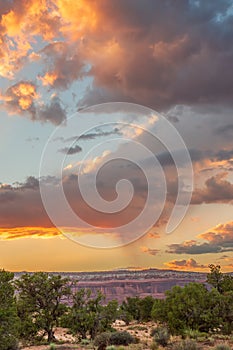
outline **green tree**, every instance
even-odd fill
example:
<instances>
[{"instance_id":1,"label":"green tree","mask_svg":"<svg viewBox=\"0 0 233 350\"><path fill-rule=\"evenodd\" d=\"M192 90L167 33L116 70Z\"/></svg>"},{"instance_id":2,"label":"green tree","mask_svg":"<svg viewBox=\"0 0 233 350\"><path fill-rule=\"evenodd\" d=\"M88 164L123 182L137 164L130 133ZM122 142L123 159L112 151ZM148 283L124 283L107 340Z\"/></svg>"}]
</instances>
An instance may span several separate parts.
<instances>
[{"instance_id":1,"label":"green tree","mask_svg":"<svg viewBox=\"0 0 233 350\"><path fill-rule=\"evenodd\" d=\"M152 315L155 320L162 322L167 324L170 330L174 334L182 334L184 330L188 328L193 329L199 330L203 325L204 321L203 316L203 312L206 307L206 301L208 298L208 291L205 286L199 283L189 283L184 287L176 286L172 288L172 290L166 292L166 298L164 301L156 302L153 307L152 311Z\"/></svg>"},{"instance_id":2,"label":"green tree","mask_svg":"<svg viewBox=\"0 0 233 350\"><path fill-rule=\"evenodd\" d=\"M233 277L230 275L226 274L222 274L220 265L218 265L210 264L209 267L210 268L210 272L207 276L207 282L215 288L216 288L218 292L223 294L229 292L233 291Z\"/></svg>"},{"instance_id":3,"label":"green tree","mask_svg":"<svg viewBox=\"0 0 233 350\"><path fill-rule=\"evenodd\" d=\"M120 310L123 317L121 317L127 324L127 318L130 322L130 320L135 320L139 321L140 319L140 298L138 297L127 297L126 300L125 300L122 302ZM125 315L125 320L124 318Z\"/></svg>"},{"instance_id":4,"label":"green tree","mask_svg":"<svg viewBox=\"0 0 233 350\"><path fill-rule=\"evenodd\" d=\"M64 313L66 309L66 305L61 301L70 294L70 288L68 284L69 280L58 275L49 274L44 272L37 272L32 274L24 274L15 283L18 293L18 305L19 315L22 321L21 336L28 336L28 332L34 335L40 330L43 330L47 336L48 342L55 341L54 331L54 327L58 325L58 320Z\"/></svg>"},{"instance_id":5,"label":"green tree","mask_svg":"<svg viewBox=\"0 0 233 350\"><path fill-rule=\"evenodd\" d=\"M207 276L207 282L215 288L217 289L217 291L221 293L222 291L223 273L222 274L221 269L220 265L219 265L209 264L210 272Z\"/></svg>"},{"instance_id":6,"label":"green tree","mask_svg":"<svg viewBox=\"0 0 233 350\"><path fill-rule=\"evenodd\" d=\"M83 339L85 339L89 333L92 340L100 333L110 329L112 322L116 319L118 304L116 301L111 301L105 306L103 306L104 296L100 291L94 298L91 294L91 290L87 289L80 289L73 297L73 304L69 311L65 316L62 323L65 327L65 324L74 334L79 336Z\"/></svg>"},{"instance_id":7,"label":"green tree","mask_svg":"<svg viewBox=\"0 0 233 350\"><path fill-rule=\"evenodd\" d=\"M19 318L18 320L17 313L16 304L14 294L14 288L12 282L14 277L13 273L2 270L0 270L0 350L11 350L17 348L18 338Z\"/></svg>"},{"instance_id":8,"label":"green tree","mask_svg":"<svg viewBox=\"0 0 233 350\"><path fill-rule=\"evenodd\" d=\"M139 320L143 322L147 322L151 320L151 314L153 306L155 299L151 296L147 296L144 298L140 299L139 304Z\"/></svg>"}]
</instances>

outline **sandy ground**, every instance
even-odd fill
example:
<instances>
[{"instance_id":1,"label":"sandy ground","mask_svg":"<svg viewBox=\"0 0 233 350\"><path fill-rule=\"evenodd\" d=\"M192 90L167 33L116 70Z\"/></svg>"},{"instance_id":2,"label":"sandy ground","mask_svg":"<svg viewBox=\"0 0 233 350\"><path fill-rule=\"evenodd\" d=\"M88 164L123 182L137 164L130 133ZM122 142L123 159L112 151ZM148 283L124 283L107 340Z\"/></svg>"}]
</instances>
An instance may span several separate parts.
<instances>
[{"instance_id":1,"label":"sandy ground","mask_svg":"<svg viewBox=\"0 0 233 350\"><path fill-rule=\"evenodd\" d=\"M132 323L127 327L122 321L118 321L113 325L116 330L122 331L126 330L134 336L140 339L140 344L142 344L145 350L150 349L150 345L152 341L150 334L152 329L157 325L154 323L140 324L136 323ZM87 348L80 346L82 345L75 344L75 338L71 335L66 332L69 330L62 328L55 328L55 336L57 340L62 342L64 344L56 344L56 349L65 350L69 350L73 349L78 350L84 350ZM232 342L221 340L215 340L214 344L211 344L207 341L201 344L203 350L207 350L214 349L215 346L219 344L227 344L233 350L233 338ZM36 346L26 347L21 350L49 350L49 345L42 345L40 346ZM175 342L179 341L179 337L174 337L171 339L171 343L175 343Z\"/></svg>"}]
</instances>

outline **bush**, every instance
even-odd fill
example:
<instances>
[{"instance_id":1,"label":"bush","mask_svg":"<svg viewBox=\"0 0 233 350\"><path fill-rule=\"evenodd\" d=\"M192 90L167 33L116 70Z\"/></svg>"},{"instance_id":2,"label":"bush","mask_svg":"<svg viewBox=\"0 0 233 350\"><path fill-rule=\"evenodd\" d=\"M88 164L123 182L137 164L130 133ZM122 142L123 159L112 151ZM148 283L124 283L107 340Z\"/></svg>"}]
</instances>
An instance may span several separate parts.
<instances>
[{"instance_id":1,"label":"bush","mask_svg":"<svg viewBox=\"0 0 233 350\"><path fill-rule=\"evenodd\" d=\"M170 336L168 329L165 327L157 327L159 328L154 328L151 333L154 338L155 343L164 347L167 346L168 342L169 342Z\"/></svg>"},{"instance_id":2,"label":"bush","mask_svg":"<svg viewBox=\"0 0 233 350\"><path fill-rule=\"evenodd\" d=\"M49 349L50 350L56 350L56 345L52 343L51 342Z\"/></svg>"},{"instance_id":3,"label":"bush","mask_svg":"<svg viewBox=\"0 0 233 350\"><path fill-rule=\"evenodd\" d=\"M109 345L111 346L107 346L106 350L116 350L116 347L113 345Z\"/></svg>"},{"instance_id":4,"label":"bush","mask_svg":"<svg viewBox=\"0 0 233 350\"><path fill-rule=\"evenodd\" d=\"M173 350L197 350L199 349L197 343L195 341L191 340L185 340L181 342L177 344L176 343L173 347Z\"/></svg>"},{"instance_id":5,"label":"bush","mask_svg":"<svg viewBox=\"0 0 233 350\"><path fill-rule=\"evenodd\" d=\"M231 349L228 345L220 344L222 345L218 345L213 349L216 350L231 350Z\"/></svg>"},{"instance_id":6,"label":"bush","mask_svg":"<svg viewBox=\"0 0 233 350\"><path fill-rule=\"evenodd\" d=\"M151 350L157 350L158 349L158 345L154 342L153 341L150 347Z\"/></svg>"},{"instance_id":7,"label":"bush","mask_svg":"<svg viewBox=\"0 0 233 350\"><path fill-rule=\"evenodd\" d=\"M190 338L190 339L194 339L196 340L201 338L201 339L206 336L206 333L201 332L198 330L193 329L187 328L189 329L185 329L184 332L184 336Z\"/></svg>"},{"instance_id":8,"label":"bush","mask_svg":"<svg viewBox=\"0 0 233 350\"><path fill-rule=\"evenodd\" d=\"M126 346L130 344L135 342L135 340L133 336L129 333L126 331L121 332L119 331L120 332L115 332L111 334L110 339L110 341L109 341L111 345L126 345Z\"/></svg>"},{"instance_id":9,"label":"bush","mask_svg":"<svg viewBox=\"0 0 233 350\"><path fill-rule=\"evenodd\" d=\"M95 340L94 341L94 345L98 347L98 350L105 350L108 345L109 345L110 341L110 339L111 333L107 332L104 332L96 336Z\"/></svg>"}]
</instances>

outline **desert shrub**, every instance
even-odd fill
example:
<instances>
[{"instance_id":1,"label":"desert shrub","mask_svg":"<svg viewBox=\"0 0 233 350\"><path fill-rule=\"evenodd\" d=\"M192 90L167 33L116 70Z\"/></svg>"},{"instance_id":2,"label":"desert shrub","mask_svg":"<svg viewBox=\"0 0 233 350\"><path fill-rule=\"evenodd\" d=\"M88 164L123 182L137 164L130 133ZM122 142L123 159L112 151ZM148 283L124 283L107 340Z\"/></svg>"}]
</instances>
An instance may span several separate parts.
<instances>
[{"instance_id":1,"label":"desert shrub","mask_svg":"<svg viewBox=\"0 0 233 350\"><path fill-rule=\"evenodd\" d=\"M175 350L198 350L199 348L198 344L195 341L188 339L186 340L185 340L179 343L174 345L172 349Z\"/></svg>"},{"instance_id":2,"label":"desert shrub","mask_svg":"<svg viewBox=\"0 0 233 350\"><path fill-rule=\"evenodd\" d=\"M153 328L152 333L155 343L164 347L167 346L168 342L169 342L170 336L168 329L165 327L158 327L154 329Z\"/></svg>"},{"instance_id":3,"label":"desert shrub","mask_svg":"<svg viewBox=\"0 0 233 350\"><path fill-rule=\"evenodd\" d=\"M111 346L107 346L106 350L116 350L116 347L113 345L109 345ZM119 348L117 349L119 350Z\"/></svg>"},{"instance_id":4,"label":"desert shrub","mask_svg":"<svg viewBox=\"0 0 233 350\"><path fill-rule=\"evenodd\" d=\"M94 341L94 345L98 347L98 350L105 350L106 348L109 344L111 333L107 332L104 332L100 334L96 336L96 337Z\"/></svg>"},{"instance_id":5,"label":"desert shrub","mask_svg":"<svg viewBox=\"0 0 233 350\"><path fill-rule=\"evenodd\" d=\"M81 345L88 345L90 342L90 340L88 339L82 339L81 341Z\"/></svg>"},{"instance_id":6,"label":"desert shrub","mask_svg":"<svg viewBox=\"0 0 233 350\"><path fill-rule=\"evenodd\" d=\"M158 345L154 342L153 341L150 347L151 350L157 350L158 349Z\"/></svg>"},{"instance_id":7,"label":"desert shrub","mask_svg":"<svg viewBox=\"0 0 233 350\"><path fill-rule=\"evenodd\" d=\"M202 338L200 339L205 338L206 335L207 334L199 331L200 330L192 329L189 328L184 330L184 336L190 338L190 339L194 339L196 340Z\"/></svg>"},{"instance_id":8,"label":"desert shrub","mask_svg":"<svg viewBox=\"0 0 233 350\"><path fill-rule=\"evenodd\" d=\"M110 339L110 344L115 345L128 345L135 342L135 338L129 333L126 331L122 331L124 332L115 332L111 334Z\"/></svg>"},{"instance_id":9,"label":"desert shrub","mask_svg":"<svg viewBox=\"0 0 233 350\"><path fill-rule=\"evenodd\" d=\"M216 350L231 350L231 349L228 345L222 344L218 345L213 349Z\"/></svg>"},{"instance_id":10,"label":"desert shrub","mask_svg":"<svg viewBox=\"0 0 233 350\"><path fill-rule=\"evenodd\" d=\"M49 347L49 350L56 350L56 345L52 343L51 343Z\"/></svg>"}]
</instances>

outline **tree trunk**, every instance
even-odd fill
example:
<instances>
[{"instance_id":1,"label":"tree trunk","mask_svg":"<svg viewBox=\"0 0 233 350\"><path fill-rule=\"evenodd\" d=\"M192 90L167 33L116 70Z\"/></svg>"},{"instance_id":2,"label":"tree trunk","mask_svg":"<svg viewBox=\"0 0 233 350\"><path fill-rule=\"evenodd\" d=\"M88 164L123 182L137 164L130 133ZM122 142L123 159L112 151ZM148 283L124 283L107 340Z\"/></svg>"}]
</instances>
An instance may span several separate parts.
<instances>
[{"instance_id":1,"label":"tree trunk","mask_svg":"<svg viewBox=\"0 0 233 350\"><path fill-rule=\"evenodd\" d=\"M48 335L48 342L52 342L57 340L56 339L54 335L54 331L52 329L47 331Z\"/></svg>"}]
</instances>

